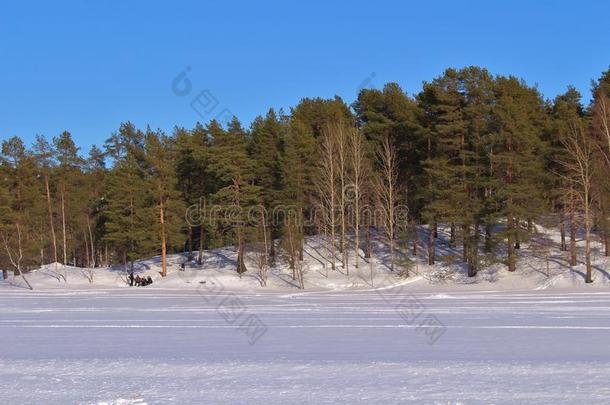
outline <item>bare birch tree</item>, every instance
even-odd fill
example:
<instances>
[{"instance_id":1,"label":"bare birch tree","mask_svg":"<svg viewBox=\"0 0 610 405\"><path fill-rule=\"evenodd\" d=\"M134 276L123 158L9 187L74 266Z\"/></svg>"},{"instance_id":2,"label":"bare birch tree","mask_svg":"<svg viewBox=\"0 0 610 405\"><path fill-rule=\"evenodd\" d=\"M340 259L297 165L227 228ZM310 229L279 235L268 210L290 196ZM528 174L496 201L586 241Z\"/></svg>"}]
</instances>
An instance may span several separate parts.
<instances>
[{"instance_id":1,"label":"bare birch tree","mask_svg":"<svg viewBox=\"0 0 610 405\"><path fill-rule=\"evenodd\" d=\"M593 130L598 142L598 146L600 158L597 161L599 165L596 178L599 191L602 197L599 202L599 212L603 243L605 248L605 256L610 256L610 151L610 100L607 95L602 89L598 89L593 107Z\"/></svg>"},{"instance_id":2,"label":"bare birch tree","mask_svg":"<svg viewBox=\"0 0 610 405\"><path fill-rule=\"evenodd\" d=\"M566 150L568 157L560 162L566 170L566 179L569 183L574 191L575 200L578 204L582 217L582 223L585 234L585 258L586 272L585 283L593 283L592 276L591 251L590 243L591 241L591 232L593 225L592 217L593 209L593 180L595 159L595 146L592 137L583 127L581 123L573 125L570 135L561 141Z\"/></svg>"},{"instance_id":3,"label":"bare birch tree","mask_svg":"<svg viewBox=\"0 0 610 405\"><path fill-rule=\"evenodd\" d=\"M14 225L15 229L10 232L6 230L2 232L2 236L4 247L10 262L26 284L29 289L33 290L32 286L24 275L21 267L21 263L24 257L23 250L22 231L18 220L15 220ZM9 239L15 239L15 243L11 245Z\"/></svg>"},{"instance_id":4,"label":"bare birch tree","mask_svg":"<svg viewBox=\"0 0 610 405\"><path fill-rule=\"evenodd\" d=\"M384 229L388 243L390 252L390 270L394 272L395 256L395 243L397 227L397 220L396 222L398 198L399 197L398 188L398 165L396 151L394 146L386 136L383 140L379 148L378 153L380 168L376 181L376 192Z\"/></svg>"},{"instance_id":5,"label":"bare birch tree","mask_svg":"<svg viewBox=\"0 0 610 405\"><path fill-rule=\"evenodd\" d=\"M340 226L340 232L339 249L341 256L342 267L346 270L347 275L349 275L347 244L346 234L347 226L347 203L346 199L347 187L347 173L348 151L349 147L348 142L348 137L342 121L339 121L331 126L335 138L336 152L337 157L336 162L337 166L336 171L338 179L338 203Z\"/></svg>"},{"instance_id":6,"label":"bare birch tree","mask_svg":"<svg viewBox=\"0 0 610 405\"><path fill-rule=\"evenodd\" d=\"M285 259L288 263L289 267L292 271L292 278L297 282L300 289L304 289L303 262L300 258L301 242L300 225L295 221L289 218L285 224L281 243L282 245L282 254L285 255Z\"/></svg>"},{"instance_id":7,"label":"bare birch tree","mask_svg":"<svg viewBox=\"0 0 610 405\"><path fill-rule=\"evenodd\" d=\"M337 217L336 213L337 201L337 181L335 157L336 142L332 128L329 124L322 134L320 146L320 158L316 183L320 213L322 216L322 225L327 235L327 247L331 269L335 271L336 263L336 241Z\"/></svg>"},{"instance_id":8,"label":"bare birch tree","mask_svg":"<svg viewBox=\"0 0 610 405\"><path fill-rule=\"evenodd\" d=\"M350 202L352 214L352 224L354 232L354 242L355 260L354 265L356 269L359 267L360 235L360 231L362 220L362 211L366 204L366 188L369 178L370 172L365 151L365 141L362 135L356 127L349 130L349 142L350 174L349 178L350 192Z\"/></svg>"}]
</instances>

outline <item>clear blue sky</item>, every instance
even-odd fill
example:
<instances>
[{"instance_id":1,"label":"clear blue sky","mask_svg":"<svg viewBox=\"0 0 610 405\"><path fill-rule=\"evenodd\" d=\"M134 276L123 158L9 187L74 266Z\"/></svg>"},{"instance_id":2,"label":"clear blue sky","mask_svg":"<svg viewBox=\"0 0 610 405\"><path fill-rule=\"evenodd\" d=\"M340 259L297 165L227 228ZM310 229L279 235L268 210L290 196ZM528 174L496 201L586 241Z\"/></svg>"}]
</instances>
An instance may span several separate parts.
<instances>
[{"instance_id":1,"label":"clear blue sky","mask_svg":"<svg viewBox=\"0 0 610 405\"><path fill-rule=\"evenodd\" d=\"M200 118L189 103L206 88L219 104L203 118L209 118L226 108L247 124L270 107L288 107L305 97L338 95L352 103L362 82L378 88L388 81L398 81L409 94L419 91L422 82L440 74L446 68L475 64L489 68L493 73L514 74L539 87L545 96L551 98L573 83L589 101L590 81L610 66L610 6L607 1L444 1L282 1L100 1L4 2L0 7L0 140L17 134L30 143L37 132L51 137L67 129L85 150L93 143L100 144L124 121L131 120L137 125L171 130L174 125L192 126ZM187 67L192 92L182 97L172 92L172 80ZM200 99L199 110L205 113L205 99Z\"/></svg>"}]
</instances>

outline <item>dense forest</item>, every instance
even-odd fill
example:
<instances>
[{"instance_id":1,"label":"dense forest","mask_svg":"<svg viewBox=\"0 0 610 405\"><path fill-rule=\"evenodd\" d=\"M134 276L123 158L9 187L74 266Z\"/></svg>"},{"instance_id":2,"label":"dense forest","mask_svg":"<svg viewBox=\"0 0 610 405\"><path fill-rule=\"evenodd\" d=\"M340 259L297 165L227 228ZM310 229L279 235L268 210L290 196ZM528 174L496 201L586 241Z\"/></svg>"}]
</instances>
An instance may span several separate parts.
<instances>
[{"instance_id":1,"label":"dense forest","mask_svg":"<svg viewBox=\"0 0 610 405\"><path fill-rule=\"evenodd\" d=\"M22 272L54 262L59 278L68 277L61 264L91 268L120 264L128 268L137 259L161 254L164 276L167 271L165 258L168 253L186 252L192 261L205 261L204 249L234 245L237 252L237 273L250 272L243 255L254 254L261 279L276 259L286 260L298 279L303 242L306 235L323 235L328 245L331 268L356 266L370 254L371 233L386 240L390 248L391 268L408 268L414 252L424 248L430 265L438 259L434 232L440 225L450 229L451 244L459 246L469 277L491 263L503 262L509 271L517 271L519 244L535 235L537 223L551 224L561 230L561 245L575 265L579 253L587 267L586 282L591 282L591 244L595 239L605 244L605 255L610 254L610 69L592 82L591 102L584 106L580 92L571 87L553 100L546 100L538 89L513 76L495 76L480 67L448 69L411 97L396 83L387 83L382 90L364 88L351 106L340 99L306 98L288 112L270 109L245 128L235 116L225 127L215 120L189 128L176 127L171 134L125 122L100 146L83 153L66 131L49 139L39 135L29 147L17 135L3 141L0 165L0 268ZM428 240L419 240L415 228L423 226L430 230ZM347 252L357 250L355 263L347 263ZM576 238L586 241L582 253L576 249Z\"/></svg>"}]
</instances>

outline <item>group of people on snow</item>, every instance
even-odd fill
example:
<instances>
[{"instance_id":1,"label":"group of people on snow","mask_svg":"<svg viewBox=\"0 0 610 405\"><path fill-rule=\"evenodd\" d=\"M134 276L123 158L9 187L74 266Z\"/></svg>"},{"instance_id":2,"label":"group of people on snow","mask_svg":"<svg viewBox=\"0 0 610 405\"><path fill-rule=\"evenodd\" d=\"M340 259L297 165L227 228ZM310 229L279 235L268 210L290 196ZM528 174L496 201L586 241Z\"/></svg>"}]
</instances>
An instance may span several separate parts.
<instances>
[{"instance_id":1,"label":"group of people on snow","mask_svg":"<svg viewBox=\"0 0 610 405\"><path fill-rule=\"evenodd\" d=\"M151 276L146 277L144 276L140 277L140 275L136 275L135 278L132 272L129 275L129 285L132 286L136 286L138 287L145 286L149 285L153 283Z\"/></svg>"}]
</instances>

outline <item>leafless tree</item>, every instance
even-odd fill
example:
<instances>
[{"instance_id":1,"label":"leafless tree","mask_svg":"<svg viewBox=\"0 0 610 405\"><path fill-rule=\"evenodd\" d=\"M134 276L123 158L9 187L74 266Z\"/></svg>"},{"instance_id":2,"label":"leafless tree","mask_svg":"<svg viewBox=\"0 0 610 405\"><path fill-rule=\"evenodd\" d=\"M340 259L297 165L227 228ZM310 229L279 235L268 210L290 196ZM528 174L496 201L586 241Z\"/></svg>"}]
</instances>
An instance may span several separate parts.
<instances>
[{"instance_id":1,"label":"leafless tree","mask_svg":"<svg viewBox=\"0 0 610 405\"><path fill-rule=\"evenodd\" d=\"M593 107L593 132L598 142L598 153L600 158L596 160L598 163L598 172L596 177L597 187L601 195L599 207L599 222L601 226L603 243L605 248L605 256L610 256L610 153L610 100L602 88L598 89Z\"/></svg>"},{"instance_id":2,"label":"leafless tree","mask_svg":"<svg viewBox=\"0 0 610 405\"><path fill-rule=\"evenodd\" d=\"M303 263L300 259L301 239L299 229L299 225L294 221L289 220L284 227L284 233L282 239L282 252L292 271L292 278L297 282L300 289L304 289Z\"/></svg>"},{"instance_id":3,"label":"leafless tree","mask_svg":"<svg viewBox=\"0 0 610 405\"><path fill-rule=\"evenodd\" d=\"M336 231L338 222L336 208L337 210L337 181L335 157L336 146L336 141L335 134L331 125L328 125L322 134L320 144L320 158L316 183L319 210L322 217L321 224L327 237L327 247L331 269L335 271L336 249Z\"/></svg>"},{"instance_id":4,"label":"leafless tree","mask_svg":"<svg viewBox=\"0 0 610 405\"><path fill-rule=\"evenodd\" d=\"M366 156L365 140L357 128L351 128L349 132L349 156L350 160L349 191L350 206L352 213L351 217L354 234L355 268L359 268L360 231L362 220L362 212L367 200L366 189L369 181L370 171Z\"/></svg>"},{"instance_id":5,"label":"leafless tree","mask_svg":"<svg viewBox=\"0 0 610 405\"><path fill-rule=\"evenodd\" d=\"M582 223L585 234L585 254L586 274L585 283L592 283L592 279L591 248L590 249L591 237L591 232L593 225L592 217L593 209L593 180L595 160L595 148L594 141L589 132L584 129L582 124L578 123L573 126L570 134L561 141L567 153L568 157L560 162L566 170L566 179L569 183L574 191L575 201L578 203L582 217Z\"/></svg>"},{"instance_id":6,"label":"leafless tree","mask_svg":"<svg viewBox=\"0 0 610 405\"><path fill-rule=\"evenodd\" d=\"M378 155L380 166L380 170L376 177L376 192L384 229L389 246L390 252L390 270L394 271L395 253L395 243L397 228L397 207L399 198L398 183L398 165L396 151L394 146L387 136L382 142L378 151Z\"/></svg>"},{"instance_id":7,"label":"leafless tree","mask_svg":"<svg viewBox=\"0 0 610 405\"><path fill-rule=\"evenodd\" d=\"M6 230L2 232L2 237L5 250L9 259L15 270L22 278L30 290L34 290L23 273L21 266L22 261L24 256L23 252L22 237L23 239L21 228L19 221L15 221L14 224L15 229L11 231ZM15 243L10 243L9 239L15 239Z\"/></svg>"},{"instance_id":8,"label":"leafless tree","mask_svg":"<svg viewBox=\"0 0 610 405\"><path fill-rule=\"evenodd\" d=\"M346 234L347 226L347 185L348 175L347 171L349 140L346 130L342 122L338 121L331 126L335 138L336 152L336 170L339 190L338 193L338 204L340 227L339 249L341 256L342 266L346 271L349 276L348 251Z\"/></svg>"}]
</instances>

